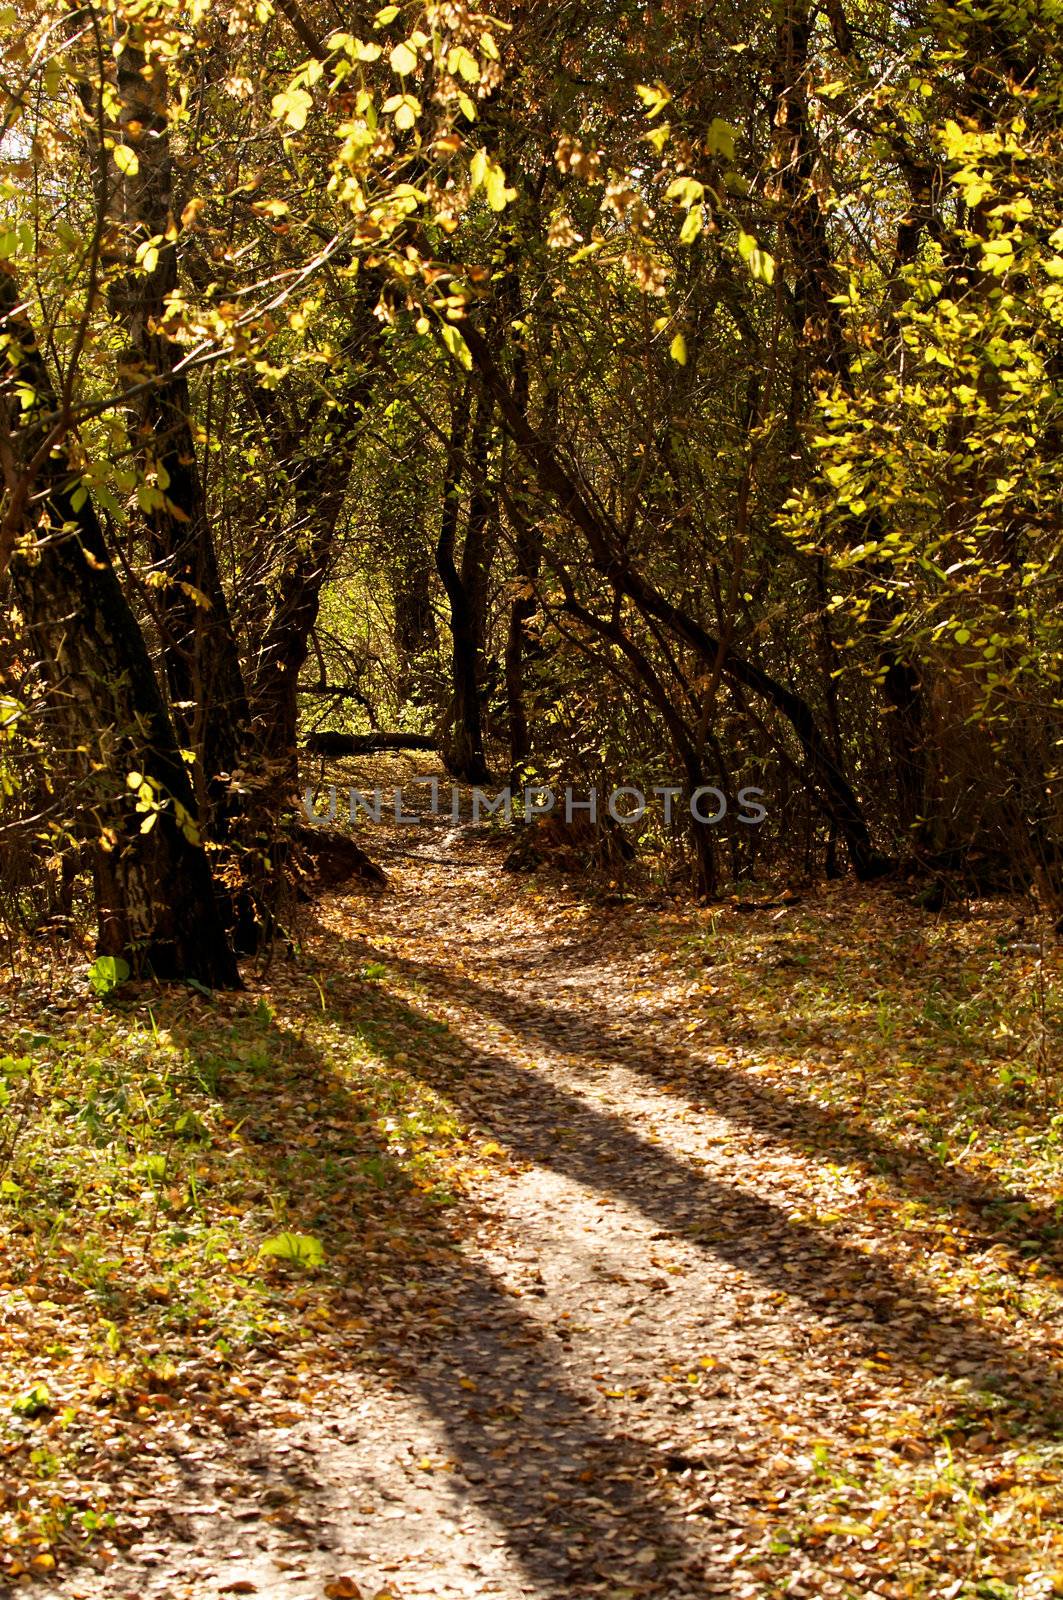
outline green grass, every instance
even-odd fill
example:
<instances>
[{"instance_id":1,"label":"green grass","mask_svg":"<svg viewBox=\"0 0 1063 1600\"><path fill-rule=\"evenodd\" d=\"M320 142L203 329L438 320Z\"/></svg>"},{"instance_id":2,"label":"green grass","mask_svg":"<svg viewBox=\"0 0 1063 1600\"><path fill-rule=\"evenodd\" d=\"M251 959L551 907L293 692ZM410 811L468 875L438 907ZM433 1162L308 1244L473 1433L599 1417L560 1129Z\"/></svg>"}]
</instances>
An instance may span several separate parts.
<instances>
[{"instance_id":1,"label":"green grass","mask_svg":"<svg viewBox=\"0 0 1063 1600\"><path fill-rule=\"evenodd\" d=\"M356 1013L339 1022L305 975L270 997L207 1001L193 993L120 990L107 1004L72 989L45 1032L10 1003L0 1017L1 1296L8 1316L0 1329L0 1444L11 1489L0 1503L0 1572L43 1572L93 1540L121 1538L121 1519L85 1486L118 1435L134 1445L154 1426L256 1400L259 1363L312 1345L317 1370L348 1360L365 1320L357 1313L380 1273L450 1246L444 1220L462 1187L463 1127L442 1099L404 1071L397 1055L424 1042L381 1030L372 1020L374 978L354 986ZM317 1268L260 1254L261 1246L287 1230L319 1241L325 1259Z\"/></svg>"}]
</instances>

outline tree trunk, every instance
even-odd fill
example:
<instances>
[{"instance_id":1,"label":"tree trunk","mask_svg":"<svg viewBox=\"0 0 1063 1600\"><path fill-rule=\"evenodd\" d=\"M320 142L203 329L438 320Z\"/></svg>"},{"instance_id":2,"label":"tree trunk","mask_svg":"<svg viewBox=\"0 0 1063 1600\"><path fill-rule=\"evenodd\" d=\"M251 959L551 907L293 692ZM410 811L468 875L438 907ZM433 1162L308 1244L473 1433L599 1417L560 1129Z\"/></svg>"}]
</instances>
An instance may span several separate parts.
<instances>
[{"instance_id":1,"label":"tree trunk","mask_svg":"<svg viewBox=\"0 0 1063 1600\"><path fill-rule=\"evenodd\" d=\"M277 581L277 598L256 657L252 693L254 748L257 760L279 774L278 794L294 790L297 780L298 681L318 618L322 590L331 568L361 420L372 391L382 347L381 323L372 313L379 287L373 273L362 273L342 358L353 365L331 399L321 400L299 413L290 405L286 414L276 393L254 390L251 397L271 441L278 466L290 477L293 492L291 545Z\"/></svg>"},{"instance_id":2,"label":"tree trunk","mask_svg":"<svg viewBox=\"0 0 1063 1600\"><path fill-rule=\"evenodd\" d=\"M61 451L49 455L34 484L37 543L11 560L10 578L28 636L53 692L58 747L66 752L76 779L79 827L97 841L95 870L100 953L125 957L135 969L162 978L194 978L211 986L239 987L239 973L223 930L207 858L198 836L193 792L142 636L111 563L93 506ZM14 277L0 273L0 326L9 338L0 390L0 410L13 457L31 459L41 436L40 413L55 412L55 397L30 324L21 310ZM24 411L13 384L36 393L37 406Z\"/></svg>"},{"instance_id":3,"label":"tree trunk","mask_svg":"<svg viewBox=\"0 0 1063 1600\"><path fill-rule=\"evenodd\" d=\"M554 496L584 535L595 569L620 593L691 646L712 670L720 660L720 642L686 612L673 604L631 565L621 540L599 510L592 506L558 456L519 410L482 334L467 322L462 331L484 382L497 403L505 427L531 463L544 490ZM762 697L786 718L797 737L817 787L817 795L825 815L835 823L848 848L854 871L861 880L874 879L890 868L890 862L875 850L858 799L834 756L808 703L757 665L731 649L723 657L723 675Z\"/></svg>"},{"instance_id":4,"label":"tree trunk","mask_svg":"<svg viewBox=\"0 0 1063 1600\"><path fill-rule=\"evenodd\" d=\"M277 772L279 782L273 792L294 790L297 777L298 677L309 653L310 637L319 615L321 591L330 567L336 528L346 490L347 475L340 465L325 457L302 474L295 490L296 523L306 528L302 540L290 554L280 575L278 599L257 659L253 693L255 748L259 761Z\"/></svg>"},{"instance_id":5,"label":"tree trunk","mask_svg":"<svg viewBox=\"0 0 1063 1600\"><path fill-rule=\"evenodd\" d=\"M455 416L450 439L444 497L436 555L437 567L449 601L452 638L452 731L445 756L447 767L454 775L471 783L484 782L489 776L483 745L478 667L483 621L476 608L476 591L472 579L478 561L463 557L460 573L455 561L455 544L460 511L461 484L465 465L467 418L463 410ZM473 440L473 468L477 476L473 486L466 541L481 542L487 514L483 481L489 423L489 402L484 400L478 411Z\"/></svg>"},{"instance_id":6,"label":"tree trunk","mask_svg":"<svg viewBox=\"0 0 1063 1600\"><path fill-rule=\"evenodd\" d=\"M525 508L527 467L522 455L516 451L519 466L512 489L503 493L515 534L515 566L521 586L511 601L505 653L505 681L507 702L511 783L520 784L531 754L531 739L524 697L524 667L527 624L538 608L535 586L542 563L542 543L538 528L528 519ZM528 397L527 362L522 359L517 365L514 394L515 404L526 413ZM544 409L544 424L549 427L556 419L557 392L552 387L548 392Z\"/></svg>"},{"instance_id":7,"label":"tree trunk","mask_svg":"<svg viewBox=\"0 0 1063 1600\"><path fill-rule=\"evenodd\" d=\"M166 681L178 731L198 755L197 786L206 819L215 837L226 834L230 774L238 764L250 716L243 676L208 519L204 486L196 455L188 380L180 366L183 350L165 331L169 297L179 286L172 199L172 166L164 68L156 58L147 77L141 51L128 46L119 58L120 135L136 151L138 169L124 178L120 192L130 269L113 291L113 306L124 322L129 342L126 358L131 383L149 380L129 406L131 440L144 480L143 498L151 558L168 581L161 592L168 638L164 641ZM137 266L136 252L147 252Z\"/></svg>"},{"instance_id":8,"label":"tree trunk","mask_svg":"<svg viewBox=\"0 0 1063 1600\"><path fill-rule=\"evenodd\" d=\"M406 704L415 686L414 666L417 659L434 641L435 629L430 587L431 557L419 539L420 528L406 528L404 541L392 579L393 635L397 664L396 684L399 703Z\"/></svg>"},{"instance_id":9,"label":"tree trunk","mask_svg":"<svg viewBox=\"0 0 1063 1600\"><path fill-rule=\"evenodd\" d=\"M526 549L520 549L521 539L518 533L518 573L523 580L523 587L511 602L505 654L505 679L507 700L511 779L518 783L531 753L530 733L524 699L524 650L526 625L538 607L532 585L537 554L529 543Z\"/></svg>"}]
</instances>

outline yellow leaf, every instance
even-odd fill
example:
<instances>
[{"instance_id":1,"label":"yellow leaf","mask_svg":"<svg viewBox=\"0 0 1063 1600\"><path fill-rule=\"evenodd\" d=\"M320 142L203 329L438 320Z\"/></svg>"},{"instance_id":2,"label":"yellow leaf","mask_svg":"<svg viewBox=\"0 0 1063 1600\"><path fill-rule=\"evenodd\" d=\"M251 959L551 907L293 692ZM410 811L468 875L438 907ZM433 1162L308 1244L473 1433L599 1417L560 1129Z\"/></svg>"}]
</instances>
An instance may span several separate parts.
<instances>
[{"instance_id":1,"label":"yellow leaf","mask_svg":"<svg viewBox=\"0 0 1063 1600\"><path fill-rule=\"evenodd\" d=\"M488 163L485 181L485 190L489 205L493 211L502 211L508 202L516 197L516 190L507 186L503 169L496 163L492 161Z\"/></svg>"},{"instance_id":2,"label":"yellow leaf","mask_svg":"<svg viewBox=\"0 0 1063 1600\"><path fill-rule=\"evenodd\" d=\"M458 45L450 50L447 60L447 66L449 73L462 77L467 83L478 84L480 76L480 67L476 59L466 47Z\"/></svg>"},{"instance_id":3,"label":"yellow leaf","mask_svg":"<svg viewBox=\"0 0 1063 1600\"><path fill-rule=\"evenodd\" d=\"M657 116L660 112L671 100L671 93L663 84L659 83L653 86L645 85L636 85L636 91L646 110L646 114L651 118Z\"/></svg>"},{"instance_id":4,"label":"yellow leaf","mask_svg":"<svg viewBox=\"0 0 1063 1600\"><path fill-rule=\"evenodd\" d=\"M407 75L415 70L418 62L417 53L404 41L394 47L390 55L390 64L394 72L401 76Z\"/></svg>"},{"instance_id":5,"label":"yellow leaf","mask_svg":"<svg viewBox=\"0 0 1063 1600\"><path fill-rule=\"evenodd\" d=\"M396 127L404 131L413 127L421 110L421 102L411 94L394 95L384 102L382 109L385 113L393 113Z\"/></svg>"},{"instance_id":6,"label":"yellow leaf","mask_svg":"<svg viewBox=\"0 0 1063 1600\"><path fill-rule=\"evenodd\" d=\"M687 348L685 339L682 333L677 333L670 344L670 354L672 359L681 366L685 366L687 362Z\"/></svg>"},{"instance_id":7,"label":"yellow leaf","mask_svg":"<svg viewBox=\"0 0 1063 1600\"><path fill-rule=\"evenodd\" d=\"M703 224L703 207L699 204L694 204L688 212L679 235L679 242L684 245L692 243L698 236L702 230Z\"/></svg>"},{"instance_id":8,"label":"yellow leaf","mask_svg":"<svg viewBox=\"0 0 1063 1600\"><path fill-rule=\"evenodd\" d=\"M122 173L131 177L136 175L139 170L139 159L135 151L128 145L123 144L115 146L113 153L116 165Z\"/></svg>"},{"instance_id":9,"label":"yellow leaf","mask_svg":"<svg viewBox=\"0 0 1063 1600\"><path fill-rule=\"evenodd\" d=\"M739 253L746 263L752 276L770 285L773 281L775 264L774 259L769 253L761 249L755 237L746 233L739 227L738 242Z\"/></svg>"},{"instance_id":10,"label":"yellow leaf","mask_svg":"<svg viewBox=\"0 0 1063 1600\"><path fill-rule=\"evenodd\" d=\"M293 89L275 95L271 103L272 113L275 119L284 122L294 130L299 131L305 127L307 116L312 105L311 95L301 89Z\"/></svg>"}]
</instances>

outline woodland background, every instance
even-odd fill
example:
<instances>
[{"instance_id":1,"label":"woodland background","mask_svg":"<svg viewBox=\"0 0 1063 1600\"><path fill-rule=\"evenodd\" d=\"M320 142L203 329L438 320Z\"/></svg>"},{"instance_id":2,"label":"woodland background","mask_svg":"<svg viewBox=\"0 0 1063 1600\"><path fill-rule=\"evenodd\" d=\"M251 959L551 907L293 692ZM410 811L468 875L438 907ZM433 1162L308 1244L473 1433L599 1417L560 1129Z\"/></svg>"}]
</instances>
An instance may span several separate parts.
<instances>
[{"instance_id":1,"label":"woodland background","mask_svg":"<svg viewBox=\"0 0 1063 1600\"><path fill-rule=\"evenodd\" d=\"M0 1574L62 1600L262 1592L278 1600L836 1596L843 1600L1039 1600L1062 1593L1063 1025L1063 60L1060 0L529 0L481 12L448 0L351 8L328 0L23 0L0 7ZM670 824L656 805L635 829L583 821L311 827L303 795L425 779L461 786L680 789ZM719 825L697 824L684 800L705 785L733 798ZM764 824L737 821L742 787L763 789Z\"/></svg>"},{"instance_id":2,"label":"woodland background","mask_svg":"<svg viewBox=\"0 0 1063 1600\"><path fill-rule=\"evenodd\" d=\"M465 781L495 775L554 784L758 783L771 797L763 829L648 823L640 842L689 891L711 895L778 862L811 874L915 869L931 897L1017 887L1060 917L1060 410L1063 243L1058 8L1035 4L522 5L487 16L455 3L348 13L342 7L124 3L5 7L2 257L3 903L10 928L98 925L99 952L161 975L234 983L234 956L275 926L302 844L292 823L300 736L317 729L421 734Z\"/></svg>"}]
</instances>

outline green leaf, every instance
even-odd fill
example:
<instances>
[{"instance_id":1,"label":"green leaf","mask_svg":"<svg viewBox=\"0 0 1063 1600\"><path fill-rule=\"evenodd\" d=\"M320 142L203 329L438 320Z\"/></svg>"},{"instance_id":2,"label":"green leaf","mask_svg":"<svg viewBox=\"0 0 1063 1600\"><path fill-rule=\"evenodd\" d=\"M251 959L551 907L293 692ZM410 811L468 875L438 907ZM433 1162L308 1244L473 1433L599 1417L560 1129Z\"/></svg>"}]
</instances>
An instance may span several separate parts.
<instances>
[{"instance_id":1,"label":"green leaf","mask_svg":"<svg viewBox=\"0 0 1063 1600\"><path fill-rule=\"evenodd\" d=\"M116 165L123 174L130 177L135 176L139 171L139 159L136 152L128 145L123 144L115 146L113 153Z\"/></svg>"},{"instance_id":2,"label":"green leaf","mask_svg":"<svg viewBox=\"0 0 1063 1600\"><path fill-rule=\"evenodd\" d=\"M37 1382L12 1402L12 1410L18 1415L33 1419L51 1408L51 1398L49 1389L44 1382Z\"/></svg>"},{"instance_id":3,"label":"green leaf","mask_svg":"<svg viewBox=\"0 0 1063 1600\"><path fill-rule=\"evenodd\" d=\"M480 66L475 56L465 46L456 46L450 50L447 60L447 68L452 75L459 76L471 85L478 84L480 79Z\"/></svg>"},{"instance_id":4,"label":"green leaf","mask_svg":"<svg viewBox=\"0 0 1063 1600\"><path fill-rule=\"evenodd\" d=\"M492 161L488 165L485 181L485 191L490 208L496 212L503 210L508 202L516 197L516 189L507 187L504 170L496 163Z\"/></svg>"},{"instance_id":5,"label":"green leaf","mask_svg":"<svg viewBox=\"0 0 1063 1600\"><path fill-rule=\"evenodd\" d=\"M489 156L485 148L480 147L470 160L470 171L471 189L474 194L482 185L491 209L501 212L509 200L516 198L516 190L507 186L503 168Z\"/></svg>"},{"instance_id":6,"label":"green leaf","mask_svg":"<svg viewBox=\"0 0 1063 1600\"><path fill-rule=\"evenodd\" d=\"M136 262L148 275L155 271L159 259L159 245L161 241L154 237L139 244L136 251Z\"/></svg>"},{"instance_id":7,"label":"green leaf","mask_svg":"<svg viewBox=\"0 0 1063 1600\"><path fill-rule=\"evenodd\" d=\"M105 484L95 484L95 491L96 500L101 508L118 518L122 513L122 507L113 492Z\"/></svg>"},{"instance_id":8,"label":"green leaf","mask_svg":"<svg viewBox=\"0 0 1063 1600\"><path fill-rule=\"evenodd\" d=\"M321 1242L314 1236L291 1232L284 1232L264 1241L259 1250L259 1256L293 1263L309 1270L315 1270L325 1262L325 1253Z\"/></svg>"},{"instance_id":9,"label":"green leaf","mask_svg":"<svg viewBox=\"0 0 1063 1600\"><path fill-rule=\"evenodd\" d=\"M130 966L122 957L101 956L96 959L88 969L89 983L95 993L102 997L110 993L130 976Z\"/></svg>"},{"instance_id":10,"label":"green leaf","mask_svg":"<svg viewBox=\"0 0 1063 1600\"><path fill-rule=\"evenodd\" d=\"M386 113L393 113L396 127L404 132L414 126L422 108L419 100L410 93L392 96L383 103L382 110Z\"/></svg>"},{"instance_id":11,"label":"green leaf","mask_svg":"<svg viewBox=\"0 0 1063 1600\"><path fill-rule=\"evenodd\" d=\"M689 206L701 200L704 195L704 185L699 181L688 175L675 179L669 186L666 192L666 198Z\"/></svg>"},{"instance_id":12,"label":"green leaf","mask_svg":"<svg viewBox=\"0 0 1063 1600\"><path fill-rule=\"evenodd\" d=\"M441 335L446 348L459 362L465 370L471 370L473 365L471 352L459 329L452 323L444 323L441 330Z\"/></svg>"},{"instance_id":13,"label":"green leaf","mask_svg":"<svg viewBox=\"0 0 1063 1600\"><path fill-rule=\"evenodd\" d=\"M724 120L717 117L712 120L706 138L706 144L709 151L722 155L728 162L733 162L735 153L736 130Z\"/></svg>"},{"instance_id":14,"label":"green leaf","mask_svg":"<svg viewBox=\"0 0 1063 1600\"><path fill-rule=\"evenodd\" d=\"M658 83L654 85L636 85L636 92L646 110L646 114L651 119L659 114L671 100L671 93L664 84Z\"/></svg>"}]
</instances>

